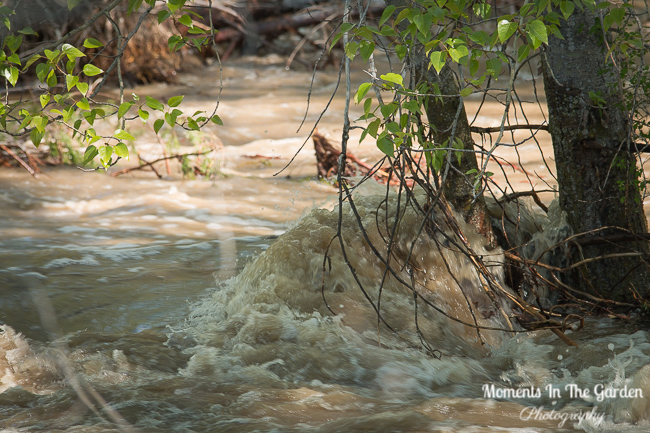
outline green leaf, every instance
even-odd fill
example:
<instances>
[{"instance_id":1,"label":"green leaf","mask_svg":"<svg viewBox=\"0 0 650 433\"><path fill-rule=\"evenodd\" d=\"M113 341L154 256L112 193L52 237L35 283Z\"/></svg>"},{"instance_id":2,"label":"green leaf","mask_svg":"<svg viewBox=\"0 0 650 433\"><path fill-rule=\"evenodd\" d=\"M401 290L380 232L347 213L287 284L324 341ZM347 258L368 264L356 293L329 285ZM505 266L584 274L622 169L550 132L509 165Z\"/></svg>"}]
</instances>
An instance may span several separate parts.
<instances>
[{"instance_id":1,"label":"green leaf","mask_svg":"<svg viewBox=\"0 0 650 433\"><path fill-rule=\"evenodd\" d=\"M37 147L38 147L44 135L44 131L39 131L39 130L35 128L31 130L30 134L30 138L33 144Z\"/></svg>"},{"instance_id":2,"label":"green leaf","mask_svg":"<svg viewBox=\"0 0 650 433\"><path fill-rule=\"evenodd\" d=\"M439 75L446 62L447 53L442 51L433 51L430 56L431 62L431 64Z\"/></svg>"},{"instance_id":3,"label":"green leaf","mask_svg":"<svg viewBox=\"0 0 650 433\"><path fill-rule=\"evenodd\" d=\"M164 105L156 99L149 96L146 96L146 105L150 107L152 109L161 111L164 110Z\"/></svg>"},{"instance_id":4,"label":"green leaf","mask_svg":"<svg viewBox=\"0 0 650 433\"><path fill-rule=\"evenodd\" d=\"M356 42L348 42L345 47L345 51L346 55L351 59L349 60L354 60L355 57L358 49L359 44Z\"/></svg>"},{"instance_id":5,"label":"green leaf","mask_svg":"<svg viewBox=\"0 0 650 433\"><path fill-rule=\"evenodd\" d=\"M480 64L481 63L477 60L471 60L469 64L469 71L471 76L475 76L477 74Z\"/></svg>"},{"instance_id":6,"label":"green leaf","mask_svg":"<svg viewBox=\"0 0 650 433\"><path fill-rule=\"evenodd\" d=\"M519 47L518 51L517 62L520 63L524 61L528 56L530 52L530 46L528 45L523 45Z\"/></svg>"},{"instance_id":7,"label":"green leaf","mask_svg":"<svg viewBox=\"0 0 650 433\"><path fill-rule=\"evenodd\" d=\"M48 118L40 115L38 116L34 116L31 122L31 125L35 127L39 132L44 132L46 126L47 126L48 122Z\"/></svg>"},{"instance_id":8,"label":"green leaf","mask_svg":"<svg viewBox=\"0 0 650 433\"><path fill-rule=\"evenodd\" d=\"M541 20L535 20L528 23L526 27L526 32L532 37L548 45L548 36L546 27Z\"/></svg>"},{"instance_id":9,"label":"green leaf","mask_svg":"<svg viewBox=\"0 0 650 433\"><path fill-rule=\"evenodd\" d=\"M146 123L149 117L149 113L147 111L140 109L138 109L138 114L143 123Z\"/></svg>"},{"instance_id":10,"label":"green leaf","mask_svg":"<svg viewBox=\"0 0 650 433\"><path fill-rule=\"evenodd\" d=\"M49 61L54 62L56 62L57 58L58 57L60 53L58 50L52 51L45 49L44 52L45 56L47 57Z\"/></svg>"},{"instance_id":11,"label":"green leaf","mask_svg":"<svg viewBox=\"0 0 650 433\"><path fill-rule=\"evenodd\" d=\"M97 146L91 145L86 148L84 155L82 165L86 165L90 162L98 155L98 151L96 147Z\"/></svg>"},{"instance_id":12,"label":"green leaf","mask_svg":"<svg viewBox=\"0 0 650 433\"><path fill-rule=\"evenodd\" d=\"M67 56L69 60L73 60L76 58L85 57L85 53L84 55L80 50L73 46L69 44L64 44L62 47L62 52Z\"/></svg>"},{"instance_id":13,"label":"green leaf","mask_svg":"<svg viewBox=\"0 0 650 433\"><path fill-rule=\"evenodd\" d=\"M223 123L221 119L218 115L214 115L210 120L214 123L218 125L223 125Z\"/></svg>"},{"instance_id":14,"label":"green leaf","mask_svg":"<svg viewBox=\"0 0 650 433\"><path fill-rule=\"evenodd\" d=\"M90 108L89 102L86 98L82 98L81 100L76 103L76 106L84 110L89 110Z\"/></svg>"},{"instance_id":15,"label":"green leaf","mask_svg":"<svg viewBox=\"0 0 650 433\"><path fill-rule=\"evenodd\" d=\"M482 19L486 19L489 18L491 11L491 7L492 6L487 3L475 3L473 6L473 11L476 16Z\"/></svg>"},{"instance_id":16,"label":"green leaf","mask_svg":"<svg viewBox=\"0 0 650 433\"><path fill-rule=\"evenodd\" d=\"M45 93L47 94L42 94L39 96L39 100L42 107L43 108L49 103L50 99L51 98L49 93Z\"/></svg>"},{"instance_id":17,"label":"green leaf","mask_svg":"<svg viewBox=\"0 0 650 433\"><path fill-rule=\"evenodd\" d=\"M91 111L83 113L84 117L86 120L90 125L94 125L94 122L97 116L97 114L96 110L91 110Z\"/></svg>"},{"instance_id":18,"label":"green leaf","mask_svg":"<svg viewBox=\"0 0 650 433\"><path fill-rule=\"evenodd\" d=\"M500 74L502 67L502 61L498 58L493 58L486 61L487 73L492 75L492 76L497 79Z\"/></svg>"},{"instance_id":19,"label":"green leaf","mask_svg":"<svg viewBox=\"0 0 650 433\"><path fill-rule=\"evenodd\" d=\"M344 23L340 25L340 30L333 38L330 46L330 50L339 41L343 35L343 34L347 32L354 27L354 25L348 22L349 23Z\"/></svg>"},{"instance_id":20,"label":"green leaf","mask_svg":"<svg viewBox=\"0 0 650 433\"><path fill-rule=\"evenodd\" d=\"M158 24L160 24L166 20L171 16L172 16L172 12L168 10L160 10L162 11L158 12L157 17Z\"/></svg>"},{"instance_id":21,"label":"green leaf","mask_svg":"<svg viewBox=\"0 0 650 433\"><path fill-rule=\"evenodd\" d=\"M176 107L181 104L182 100L183 102L184 95L180 95L182 96L177 96L171 97L168 101L169 108L170 107Z\"/></svg>"},{"instance_id":22,"label":"green leaf","mask_svg":"<svg viewBox=\"0 0 650 433\"><path fill-rule=\"evenodd\" d=\"M47 77L47 85L50 87L55 87L57 84L57 78L54 70L52 69L49 73Z\"/></svg>"},{"instance_id":23,"label":"green leaf","mask_svg":"<svg viewBox=\"0 0 650 433\"><path fill-rule=\"evenodd\" d=\"M130 15L132 12L137 11L142 4L143 0L129 0L128 5L127 11L127 15Z\"/></svg>"},{"instance_id":24,"label":"green leaf","mask_svg":"<svg viewBox=\"0 0 650 433\"><path fill-rule=\"evenodd\" d=\"M449 48L449 54L453 61L457 63L461 63L461 59L462 59L469 55L469 52L467 46L463 45L459 45L456 47Z\"/></svg>"},{"instance_id":25,"label":"green leaf","mask_svg":"<svg viewBox=\"0 0 650 433\"><path fill-rule=\"evenodd\" d=\"M103 43L96 39L92 38L88 38L84 41L83 46L86 48L90 48L88 49L103 47L104 45Z\"/></svg>"},{"instance_id":26,"label":"green leaf","mask_svg":"<svg viewBox=\"0 0 650 433\"><path fill-rule=\"evenodd\" d=\"M50 72L51 68L47 63L39 63L36 67L36 77L41 83L45 83L47 80L47 76Z\"/></svg>"},{"instance_id":27,"label":"green leaf","mask_svg":"<svg viewBox=\"0 0 650 433\"><path fill-rule=\"evenodd\" d=\"M65 122L68 122L74 113L74 108L73 106L68 107L68 108L63 110L63 118Z\"/></svg>"},{"instance_id":28,"label":"green leaf","mask_svg":"<svg viewBox=\"0 0 650 433\"><path fill-rule=\"evenodd\" d=\"M125 102L121 104L118 109L118 119L122 118L130 109L134 104L131 102Z\"/></svg>"},{"instance_id":29,"label":"green leaf","mask_svg":"<svg viewBox=\"0 0 650 433\"><path fill-rule=\"evenodd\" d=\"M401 86L403 86L403 78L401 75L393 73L389 73L379 76L382 80L397 84Z\"/></svg>"},{"instance_id":30,"label":"green leaf","mask_svg":"<svg viewBox=\"0 0 650 433\"><path fill-rule=\"evenodd\" d=\"M25 35L31 35L38 36L38 33L34 31L31 27L26 27L21 30L19 30L19 33Z\"/></svg>"},{"instance_id":31,"label":"green leaf","mask_svg":"<svg viewBox=\"0 0 650 433\"><path fill-rule=\"evenodd\" d=\"M179 110L176 109L171 112L165 113L165 119L169 125L173 128L175 126L178 116L183 113Z\"/></svg>"},{"instance_id":32,"label":"green leaf","mask_svg":"<svg viewBox=\"0 0 650 433\"><path fill-rule=\"evenodd\" d=\"M500 42L503 43L506 41L514 34L518 27L516 23L504 19L499 22L497 30Z\"/></svg>"},{"instance_id":33,"label":"green leaf","mask_svg":"<svg viewBox=\"0 0 650 433\"><path fill-rule=\"evenodd\" d=\"M190 129L198 131L200 128L196 121L194 119L190 118L187 119L188 125L188 126Z\"/></svg>"},{"instance_id":34,"label":"green leaf","mask_svg":"<svg viewBox=\"0 0 650 433\"><path fill-rule=\"evenodd\" d=\"M620 24L624 18L625 16L625 8L621 7L619 8L614 8L610 10L608 15L612 17L614 23Z\"/></svg>"},{"instance_id":35,"label":"green leaf","mask_svg":"<svg viewBox=\"0 0 650 433\"><path fill-rule=\"evenodd\" d=\"M71 10L78 5L81 1L82 0L67 0L67 4L68 10Z\"/></svg>"},{"instance_id":36,"label":"green leaf","mask_svg":"<svg viewBox=\"0 0 650 433\"><path fill-rule=\"evenodd\" d=\"M193 27L193 23L192 18L188 15L182 15L178 20L180 23L188 27Z\"/></svg>"},{"instance_id":37,"label":"green leaf","mask_svg":"<svg viewBox=\"0 0 650 433\"><path fill-rule=\"evenodd\" d=\"M68 75L73 73L76 66L77 61L76 60L68 60L66 63L66 71Z\"/></svg>"},{"instance_id":38,"label":"green leaf","mask_svg":"<svg viewBox=\"0 0 650 433\"><path fill-rule=\"evenodd\" d=\"M86 95L88 91L88 84L84 82L78 82L76 85L77 89L79 90L82 95L86 96Z\"/></svg>"},{"instance_id":39,"label":"green leaf","mask_svg":"<svg viewBox=\"0 0 650 433\"><path fill-rule=\"evenodd\" d=\"M31 56L25 65L24 70L25 71L34 63L38 60L42 58L43 57L39 54L34 54L36 55Z\"/></svg>"},{"instance_id":40,"label":"green leaf","mask_svg":"<svg viewBox=\"0 0 650 433\"><path fill-rule=\"evenodd\" d=\"M387 119L391 116L397 111L398 107L398 106L395 102L391 102L391 103L383 105L380 106L380 111L382 115L385 119Z\"/></svg>"},{"instance_id":41,"label":"green leaf","mask_svg":"<svg viewBox=\"0 0 650 433\"><path fill-rule=\"evenodd\" d=\"M385 154L390 157L394 157L394 145L390 138L387 137L387 133L384 131L377 140L377 147Z\"/></svg>"},{"instance_id":42,"label":"green leaf","mask_svg":"<svg viewBox=\"0 0 650 433\"><path fill-rule=\"evenodd\" d=\"M377 136L379 127L381 122L380 119L376 119L368 125L367 129L368 133L369 134L374 138L378 137Z\"/></svg>"},{"instance_id":43,"label":"green leaf","mask_svg":"<svg viewBox=\"0 0 650 433\"><path fill-rule=\"evenodd\" d=\"M364 114L367 116L370 112L372 104L372 98L367 98L364 102Z\"/></svg>"},{"instance_id":44,"label":"green leaf","mask_svg":"<svg viewBox=\"0 0 650 433\"><path fill-rule=\"evenodd\" d=\"M365 96L372 86L372 84L370 83L362 83L359 88L354 97L355 104L359 104L360 102Z\"/></svg>"},{"instance_id":45,"label":"green leaf","mask_svg":"<svg viewBox=\"0 0 650 433\"><path fill-rule=\"evenodd\" d=\"M103 70L91 64L86 64L83 69L83 73L88 76L90 77L98 75L104 72Z\"/></svg>"},{"instance_id":46,"label":"green leaf","mask_svg":"<svg viewBox=\"0 0 650 433\"><path fill-rule=\"evenodd\" d=\"M104 166L104 167L108 167L110 165L111 161L111 157L113 153L113 147L109 145L103 145L105 146L101 146L98 148L98 152L100 159L100 160Z\"/></svg>"},{"instance_id":47,"label":"green leaf","mask_svg":"<svg viewBox=\"0 0 650 433\"><path fill-rule=\"evenodd\" d=\"M74 138L75 136L78 132L82 122L82 119L77 119L74 124L73 127L74 128L72 137Z\"/></svg>"},{"instance_id":48,"label":"green leaf","mask_svg":"<svg viewBox=\"0 0 650 433\"><path fill-rule=\"evenodd\" d=\"M154 123L154 130L156 134L157 134L164 125L165 121L162 119L157 119Z\"/></svg>"},{"instance_id":49,"label":"green leaf","mask_svg":"<svg viewBox=\"0 0 650 433\"><path fill-rule=\"evenodd\" d=\"M79 81L79 77L77 76L68 74L65 78L67 90L70 91L70 89L74 87L77 83Z\"/></svg>"},{"instance_id":50,"label":"green leaf","mask_svg":"<svg viewBox=\"0 0 650 433\"><path fill-rule=\"evenodd\" d=\"M375 43L373 42L363 41L360 45L360 53L364 61L368 61L373 53L374 53L375 47Z\"/></svg>"},{"instance_id":51,"label":"green leaf","mask_svg":"<svg viewBox=\"0 0 650 433\"><path fill-rule=\"evenodd\" d=\"M13 85L11 86L15 86L19 76L19 71L16 67L12 66L10 67L2 66L1 72L4 77Z\"/></svg>"},{"instance_id":52,"label":"green leaf","mask_svg":"<svg viewBox=\"0 0 650 433\"><path fill-rule=\"evenodd\" d=\"M473 89L470 87L464 87L460 92L461 97L466 97L473 93Z\"/></svg>"},{"instance_id":53,"label":"green leaf","mask_svg":"<svg viewBox=\"0 0 650 433\"><path fill-rule=\"evenodd\" d=\"M116 144L113 149L114 153L119 157L123 158L127 160L129 159L129 152L128 148L125 144L120 142L120 143Z\"/></svg>"},{"instance_id":54,"label":"green leaf","mask_svg":"<svg viewBox=\"0 0 650 433\"><path fill-rule=\"evenodd\" d=\"M393 5L388 5L384 10L381 17L379 24L380 27L391 17L397 6Z\"/></svg>"},{"instance_id":55,"label":"green leaf","mask_svg":"<svg viewBox=\"0 0 650 433\"><path fill-rule=\"evenodd\" d=\"M168 47L171 52L174 52L180 49L185 43L182 37L178 35L172 35L168 40Z\"/></svg>"},{"instance_id":56,"label":"green leaf","mask_svg":"<svg viewBox=\"0 0 650 433\"><path fill-rule=\"evenodd\" d=\"M401 44L398 44L394 46L394 48L397 55L401 62L402 61L403 61L408 51L406 46Z\"/></svg>"},{"instance_id":57,"label":"green leaf","mask_svg":"<svg viewBox=\"0 0 650 433\"><path fill-rule=\"evenodd\" d=\"M7 58L8 61L17 65L21 65L21 62L19 56L15 53L14 53Z\"/></svg>"},{"instance_id":58,"label":"green leaf","mask_svg":"<svg viewBox=\"0 0 650 433\"><path fill-rule=\"evenodd\" d=\"M113 136L119 140L129 140L134 141L135 139L132 135L125 131L121 129L117 129L113 135Z\"/></svg>"}]
</instances>

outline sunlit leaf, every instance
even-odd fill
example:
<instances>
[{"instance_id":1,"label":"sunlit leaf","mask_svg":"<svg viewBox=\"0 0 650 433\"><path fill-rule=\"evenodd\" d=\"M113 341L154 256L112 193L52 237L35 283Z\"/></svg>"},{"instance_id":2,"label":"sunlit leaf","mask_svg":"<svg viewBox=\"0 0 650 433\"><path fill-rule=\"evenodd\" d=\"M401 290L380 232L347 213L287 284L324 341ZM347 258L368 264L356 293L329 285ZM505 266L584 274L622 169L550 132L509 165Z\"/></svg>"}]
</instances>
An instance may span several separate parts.
<instances>
[{"instance_id":1,"label":"sunlit leaf","mask_svg":"<svg viewBox=\"0 0 650 433\"><path fill-rule=\"evenodd\" d=\"M113 135L113 136L119 140L131 140L131 141L135 140L135 139L132 135L125 131L121 129L117 129Z\"/></svg>"},{"instance_id":2,"label":"sunlit leaf","mask_svg":"<svg viewBox=\"0 0 650 433\"><path fill-rule=\"evenodd\" d=\"M544 23L540 20L535 20L528 23L526 27L526 32L530 35L543 43L548 44L548 36L546 27Z\"/></svg>"},{"instance_id":3,"label":"sunlit leaf","mask_svg":"<svg viewBox=\"0 0 650 433\"><path fill-rule=\"evenodd\" d=\"M78 83L79 79L79 77L77 76L68 74L65 78L67 90L69 91L72 88Z\"/></svg>"},{"instance_id":4,"label":"sunlit leaf","mask_svg":"<svg viewBox=\"0 0 650 433\"><path fill-rule=\"evenodd\" d=\"M149 113L147 111L140 109L138 109L138 114L143 123L146 123L149 117Z\"/></svg>"},{"instance_id":5,"label":"sunlit leaf","mask_svg":"<svg viewBox=\"0 0 650 433\"><path fill-rule=\"evenodd\" d=\"M113 150L116 155L127 160L129 159L129 152L128 148L125 144L121 142L114 146Z\"/></svg>"},{"instance_id":6,"label":"sunlit leaf","mask_svg":"<svg viewBox=\"0 0 650 433\"><path fill-rule=\"evenodd\" d=\"M170 107L176 107L182 103L184 97L182 94L181 96L177 96L171 97L168 101L169 108Z\"/></svg>"},{"instance_id":7,"label":"sunlit leaf","mask_svg":"<svg viewBox=\"0 0 650 433\"><path fill-rule=\"evenodd\" d=\"M514 34L518 27L516 23L505 20L501 20L498 24L498 28L497 28L499 39L502 43L506 41Z\"/></svg>"},{"instance_id":8,"label":"sunlit leaf","mask_svg":"<svg viewBox=\"0 0 650 433\"><path fill-rule=\"evenodd\" d=\"M161 111L164 109L164 105L156 99L149 96L146 96L146 105L150 107L152 109Z\"/></svg>"},{"instance_id":9,"label":"sunlit leaf","mask_svg":"<svg viewBox=\"0 0 650 433\"><path fill-rule=\"evenodd\" d=\"M446 59L447 53L442 51L433 51L430 56L431 61L431 65L433 66L437 73L440 73L446 62Z\"/></svg>"},{"instance_id":10,"label":"sunlit leaf","mask_svg":"<svg viewBox=\"0 0 650 433\"><path fill-rule=\"evenodd\" d=\"M389 73L379 76L382 80L390 82L403 86L403 78L401 75L394 73Z\"/></svg>"},{"instance_id":11,"label":"sunlit leaf","mask_svg":"<svg viewBox=\"0 0 650 433\"><path fill-rule=\"evenodd\" d=\"M191 17L188 15L182 15L178 20L180 23L188 27L192 27L193 26L193 22Z\"/></svg>"},{"instance_id":12,"label":"sunlit leaf","mask_svg":"<svg viewBox=\"0 0 650 433\"><path fill-rule=\"evenodd\" d=\"M107 167L109 166L111 161L111 157L113 153L113 147L109 145L103 145L105 146L100 146L98 149L98 153L101 161L104 166Z\"/></svg>"},{"instance_id":13,"label":"sunlit leaf","mask_svg":"<svg viewBox=\"0 0 650 433\"><path fill-rule=\"evenodd\" d=\"M372 84L370 83L362 83L359 88L354 97L354 101L358 104L365 96L372 86Z\"/></svg>"},{"instance_id":14,"label":"sunlit leaf","mask_svg":"<svg viewBox=\"0 0 650 433\"><path fill-rule=\"evenodd\" d=\"M43 109L49 102L51 97L49 93L45 93L47 94L42 94L39 96L39 100L42 107Z\"/></svg>"},{"instance_id":15,"label":"sunlit leaf","mask_svg":"<svg viewBox=\"0 0 650 433\"><path fill-rule=\"evenodd\" d=\"M194 119L190 118L187 119L188 123L188 127L193 130L200 130L200 128L196 121Z\"/></svg>"},{"instance_id":16,"label":"sunlit leaf","mask_svg":"<svg viewBox=\"0 0 650 433\"><path fill-rule=\"evenodd\" d=\"M100 74L104 72L103 70L91 64L86 64L83 69L83 73L88 76L95 76Z\"/></svg>"},{"instance_id":17,"label":"sunlit leaf","mask_svg":"<svg viewBox=\"0 0 650 433\"><path fill-rule=\"evenodd\" d=\"M92 38L88 38L84 41L83 46L86 48L90 48L88 49L103 47L104 45L103 43L96 39Z\"/></svg>"},{"instance_id":18,"label":"sunlit leaf","mask_svg":"<svg viewBox=\"0 0 650 433\"><path fill-rule=\"evenodd\" d=\"M87 94L88 90L88 84L84 82L78 82L76 85L77 88L81 94L85 96Z\"/></svg>"},{"instance_id":19,"label":"sunlit leaf","mask_svg":"<svg viewBox=\"0 0 650 433\"><path fill-rule=\"evenodd\" d=\"M118 119L122 118L130 109L134 104L131 102L125 102L121 104L118 109Z\"/></svg>"},{"instance_id":20,"label":"sunlit leaf","mask_svg":"<svg viewBox=\"0 0 650 433\"><path fill-rule=\"evenodd\" d=\"M82 98L81 100L76 103L76 106L84 110L89 110L90 108L89 102L86 98Z\"/></svg>"},{"instance_id":21,"label":"sunlit leaf","mask_svg":"<svg viewBox=\"0 0 650 433\"><path fill-rule=\"evenodd\" d=\"M62 51L68 58L68 59L72 60L76 58L85 57L85 53L84 55L80 50L73 46L69 44L64 44L62 47Z\"/></svg>"}]
</instances>

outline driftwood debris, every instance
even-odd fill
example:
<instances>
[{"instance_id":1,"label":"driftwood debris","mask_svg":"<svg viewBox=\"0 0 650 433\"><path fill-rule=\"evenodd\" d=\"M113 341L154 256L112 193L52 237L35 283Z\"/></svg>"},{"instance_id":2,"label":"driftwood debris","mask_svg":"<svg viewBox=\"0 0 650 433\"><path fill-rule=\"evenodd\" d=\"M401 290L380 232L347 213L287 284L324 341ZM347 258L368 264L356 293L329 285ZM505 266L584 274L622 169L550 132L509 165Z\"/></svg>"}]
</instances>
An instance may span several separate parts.
<instances>
[{"instance_id":1,"label":"driftwood debris","mask_svg":"<svg viewBox=\"0 0 650 433\"><path fill-rule=\"evenodd\" d=\"M332 145L326 137L316 132L312 136L316 155L317 163L318 177L326 179L333 179L338 173L338 161L341 154L341 150ZM342 176L347 178L357 176L371 176L380 182L385 183L390 179L386 171L380 168L370 166L351 153L347 151L345 171Z\"/></svg>"}]
</instances>

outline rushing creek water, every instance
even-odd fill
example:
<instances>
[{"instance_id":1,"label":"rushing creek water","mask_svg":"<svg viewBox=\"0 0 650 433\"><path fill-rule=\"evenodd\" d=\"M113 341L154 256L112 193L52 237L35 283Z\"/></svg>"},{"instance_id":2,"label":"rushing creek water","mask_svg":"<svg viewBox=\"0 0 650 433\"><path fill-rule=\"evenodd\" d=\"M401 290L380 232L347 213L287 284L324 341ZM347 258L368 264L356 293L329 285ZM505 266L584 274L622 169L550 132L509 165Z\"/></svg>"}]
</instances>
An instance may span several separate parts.
<instances>
[{"instance_id":1,"label":"rushing creek water","mask_svg":"<svg viewBox=\"0 0 650 433\"><path fill-rule=\"evenodd\" d=\"M117 430L151 432L463 432L648 431L650 421L650 333L608 319L588 320L583 331L569 334L579 347L568 347L548 331L527 334L485 333L489 348L477 344L476 334L424 307L419 314L420 328L430 347L443 353L439 360L420 349L413 326L413 297L394 284L385 286L383 311L397 333L378 327L376 316L341 259L341 252L334 247L323 293L323 254L336 230L335 193L329 185L314 180L313 152L306 148L283 176L273 177L305 139L307 132L293 133L303 114L309 75L277 66L241 63L227 67L220 111L227 127L214 131L225 146L220 153L222 173L215 181L182 180L178 175L159 180L149 173L115 177L68 168L47 169L37 180L20 170L0 171L0 427L7 431L109 432ZM418 241L414 251L419 268L430 271L422 280L437 302L462 317L464 301L443 275L439 254L428 243ZM214 67L187 78L187 86L150 86L137 90L142 94L187 94L184 108L207 109L218 93ZM346 208L342 225L348 252L365 287L376 287L384 274ZM370 185L359 193L356 203L370 237L380 243L375 225L381 188ZM312 104L322 109L335 85L334 77L318 74ZM320 128L337 137L341 103L338 97ZM527 168L552 184L542 159L520 149ZM467 281L476 276L462 259L449 253L447 259ZM408 213L403 219L405 245L415 241L417 224ZM497 109L478 118L482 127L498 124L500 116ZM156 149L156 141L144 133L141 145ZM526 180L522 170L512 170L513 184ZM499 319L486 314L483 324L501 327ZM488 255L477 236L472 241L476 249Z\"/></svg>"}]
</instances>

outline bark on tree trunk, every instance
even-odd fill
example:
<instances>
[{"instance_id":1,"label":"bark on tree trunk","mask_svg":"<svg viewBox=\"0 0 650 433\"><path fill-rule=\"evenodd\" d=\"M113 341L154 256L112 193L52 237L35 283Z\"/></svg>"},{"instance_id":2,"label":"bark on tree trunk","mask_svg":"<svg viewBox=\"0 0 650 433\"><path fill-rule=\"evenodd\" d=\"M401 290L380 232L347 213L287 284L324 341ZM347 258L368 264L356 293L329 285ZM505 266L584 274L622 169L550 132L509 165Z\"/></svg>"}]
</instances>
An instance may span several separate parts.
<instances>
[{"instance_id":1,"label":"bark on tree trunk","mask_svg":"<svg viewBox=\"0 0 650 433\"><path fill-rule=\"evenodd\" d=\"M606 227L618 227L637 233L647 233L647 225L638 184L635 157L629 150L628 114L618 105L622 97L618 76L608 68L602 33L591 31L595 23L595 16L587 10L576 9L567 22L562 22L560 29L565 40L549 37L549 46L544 56L544 79L558 179L560 207L568 213L568 221L576 234ZM650 278L647 268L638 257L619 257L605 260L597 260L580 267L569 279L575 287L608 298L628 302L633 300L631 289L635 289L645 297L648 293ZM628 253L635 250L647 253L647 246L643 243L604 242L575 249L573 261L620 253ZM621 233L615 228L597 232L598 237ZM604 102L594 101L589 92L597 93Z\"/></svg>"},{"instance_id":2,"label":"bark on tree trunk","mask_svg":"<svg viewBox=\"0 0 650 433\"><path fill-rule=\"evenodd\" d=\"M453 140L459 139L463 144L462 148L472 152L452 152L449 170L442 186L446 197L463 216L466 222L471 223L482 235L488 239L490 245L496 246L496 239L490 221L485 202L482 196L473 203L474 196L473 185L476 174L469 175L465 174L473 169L478 171L478 166L474 143L465 109L460 97L445 97L441 101L430 97L426 109L427 118L432 128L431 134L435 143L440 146L447 141L447 147L452 147ZM421 55L424 59L417 59L416 78L419 81L425 80L429 85L436 84L443 95L459 95L460 91L453 72L447 64L439 74L432 68L428 68L428 60L425 55L416 52L416 56Z\"/></svg>"},{"instance_id":3,"label":"bark on tree trunk","mask_svg":"<svg viewBox=\"0 0 650 433\"><path fill-rule=\"evenodd\" d=\"M434 98L429 97L426 107L426 112L429 123L432 127L431 134L436 145L441 145L452 136L461 140L463 144L462 149L468 149L474 151L475 147L465 109L460 98L460 89L451 68L447 65L438 74L433 68L429 68L429 60L421 44L416 41L416 47L411 51L410 58L411 65L414 69L415 82L412 88L416 89L419 83L426 82L430 87L436 84L443 95L459 95L458 97L445 97L441 103ZM469 170L478 168L475 152L454 152L451 156L450 161L451 165L442 188L445 196L458 212L461 212L466 222L472 224L488 241L489 245L496 246L497 242L490 221L485 202L482 196L472 204L474 175L465 175ZM386 5L395 5L398 9L408 7L406 0L386 0ZM461 154L460 165L456 155ZM452 147L451 140L446 147ZM400 26L405 25L403 20Z\"/></svg>"}]
</instances>

